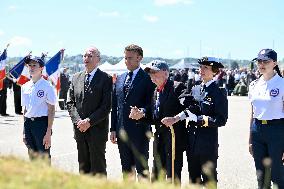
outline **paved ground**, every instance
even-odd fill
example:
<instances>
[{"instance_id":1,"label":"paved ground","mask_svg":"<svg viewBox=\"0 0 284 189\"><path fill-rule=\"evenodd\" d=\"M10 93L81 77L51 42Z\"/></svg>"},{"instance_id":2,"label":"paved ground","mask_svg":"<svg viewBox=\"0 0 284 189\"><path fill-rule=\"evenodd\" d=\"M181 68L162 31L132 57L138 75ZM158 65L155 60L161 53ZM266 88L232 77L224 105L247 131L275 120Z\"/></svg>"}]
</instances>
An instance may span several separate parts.
<instances>
[{"instance_id":1,"label":"paved ground","mask_svg":"<svg viewBox=\"0 0 284 189\"><path fill-rule=\"evenodd\" d=\"M218 186L222 189L234 189L238 188L247 189L256 188L256 178L254 170L254 165L252 157L248 154L248 142L250 106L246 97L229 97L229 118L226 126L219 129L219 143L218 176L219 181ZM73 133L71 121L66 111L62 111L57 108L56 116L53 129L52 144L52 165L62 170L71 172L78 173L77 152L75 142L73 138ZM28 160L27 151L22 141L22 135L23 119L22 117L14 114L13 98L12 100L13 94L9 92L8 97L8 108L7 112L12 116L8 117L0 117L0 154L3 155L12 154L24 158ZM118 180L122 178L119 156L117 146L107 142L107 166L108 178L111 180ZM182 175L182 183L184 184L188 183L187 163L185 160ZM150 168L152 165L152 161L150 161Z\"/></svg>"}]
</instances>

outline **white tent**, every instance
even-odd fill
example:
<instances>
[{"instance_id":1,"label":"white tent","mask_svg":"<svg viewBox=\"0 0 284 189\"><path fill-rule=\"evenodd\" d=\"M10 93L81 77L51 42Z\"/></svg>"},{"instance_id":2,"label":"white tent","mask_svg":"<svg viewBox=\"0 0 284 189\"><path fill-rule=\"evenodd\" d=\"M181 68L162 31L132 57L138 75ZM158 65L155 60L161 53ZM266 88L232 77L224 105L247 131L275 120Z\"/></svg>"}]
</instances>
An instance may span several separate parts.
<instances>
[{"instance_id":1,"label":"white tent","mask_svg":"<svg viewBox=\"0 0 284 189\"><path fill-rule=\"evenodd\" d=\"M104 63L99 66L100 70L104 71L108 72L107 71L112 69L113 65L111 64L107 61L104 62Z\"/></svg>"},{"instance_id":2,"label":"white tent","mask_svg":"<svg viewBox=\"0 0 284 189\"><path fill-rule=\"evenodd\" d=\"M192 68L199 68L199 64L197 63L193 63L185 62L184 58L183 60L182 58L179 62L169 68L173 69L177 69Z\"/></svg>"},{"instance_id":3,"label":"white tent","mask_svg":"<svg viewBox=\"0 0 284 189\"><path fill-rule=\"evenodd\" d=\"M140 64L140 67L144 70L146 67L151 65L153 63L150 62L146 64Z\"/></svg>"},{"instance_id":4,"label":"white tent","mask_svg":"<svg viewBox=\"0 0 284 189\"><path fill-rule=\"evenodd\" d=\"M98 67L100 68L100 69L106 72L111 75L115 74L119 74L123 73L127 71L127 68L125 64L124 58L118 63L113 65L107 62L106 62Z\"/></svg>"}]
</instances>

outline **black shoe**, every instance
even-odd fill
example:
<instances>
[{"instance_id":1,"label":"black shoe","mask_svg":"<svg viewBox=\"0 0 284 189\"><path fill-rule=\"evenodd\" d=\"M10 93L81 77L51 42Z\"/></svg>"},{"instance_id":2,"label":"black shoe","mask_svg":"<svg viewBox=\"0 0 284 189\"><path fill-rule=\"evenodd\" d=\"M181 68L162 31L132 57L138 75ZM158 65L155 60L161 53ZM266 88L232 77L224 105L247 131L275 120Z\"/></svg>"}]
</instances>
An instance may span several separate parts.
<instances>
[{"instance_id":1,"label":"black shoe","mask_svg":"<svg viewBox=\"0 0 284 189\"><path fill-rule=\"evenodd\" d=\"M11 116L9 114L5 113L3 114L0 115L2 116Z\"/></svg>"},{"instance_id":2,"label":"black shoe","mask_svg":"<svg viewBox=\"0 0 284 189\"><path fill-rule=\"evenodd\" d=\"M23 113L21 112L16 112L17 115L23 115Z\"/></svg>"}]
</instances>

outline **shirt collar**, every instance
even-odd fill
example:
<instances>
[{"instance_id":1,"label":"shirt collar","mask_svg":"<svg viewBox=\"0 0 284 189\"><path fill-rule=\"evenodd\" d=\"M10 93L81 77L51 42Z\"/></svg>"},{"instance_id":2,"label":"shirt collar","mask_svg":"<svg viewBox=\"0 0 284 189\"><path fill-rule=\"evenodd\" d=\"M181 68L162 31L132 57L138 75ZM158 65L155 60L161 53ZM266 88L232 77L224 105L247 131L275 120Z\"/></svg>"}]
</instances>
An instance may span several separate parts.
<instances>
[{"instance_id":1,"label":"shirt collar","mask_svg":"<svg viewBox=\"0 0 284 189\"><path fill-rule=\"evenodd\" d=\"M93 71L89 73L90 74L90 78L92 78L96 72L97 70L97 66ZM88 74L87 71L85 72L86 76Z\"/></svg>"},{"instance_id":2,"label":"shirt collar","mask_svg":"<svg viewBox=\"0 0 284 189\"><path fill-rule=\"evenodd\" d=\"M44 78L42 76L35 84L32 80L31 78L30 82L31 80L31 85L34 86L38 86L40 82L41 83L43 79L44 81Z\"/></svg>"},{"instance_id":3,"label":"shirt collar","mask_svg":"<svg viewBox=\"0 0 284 189\"><path fill-rule=\"evenodd\" d=\"M272 78L267 81L263 79L265 78L262 76L259 78L259 80L261 84L266 84L264 83L268 84L272 83L276 80L280 78L280 76L276 73Z\"/></svg>"},{"instance_id":4,"label":"shirt collar","mask_svg":"<svg viewBox=\"0 0 284 189\"><path fill-rule=\"evenodd\" d=\"M163 91L165 86L167 82L167 80L163 81L165 82L158 88L157 86L157 92L162 92Z\"/></svg>"},{"instance_id":5,"label":"shirt collar","mask_svg":"<svg viewBox=\"0 0 284 189\"><path fill-rule=\"evenodd\" d=\"M138 72L140 68L139 66L137 69L136 67L136 69L132 71L133 73L133 77L134 75L135 77ZM128 70L128 73L131 72L131 71Z\"/></svg>"},{"instance_id":6,"label":"shirt collar","mask_svg":"<svg viewBox=\"0 0 284 189\"><path fill-rule=\"evenodd\" d=\"M212 83L214 82L214 79L213 79L209 81L205 84L205 87L207 87ZM202 83L202 87L204 85L203 81Z\"/></svg>"}]
</instances>

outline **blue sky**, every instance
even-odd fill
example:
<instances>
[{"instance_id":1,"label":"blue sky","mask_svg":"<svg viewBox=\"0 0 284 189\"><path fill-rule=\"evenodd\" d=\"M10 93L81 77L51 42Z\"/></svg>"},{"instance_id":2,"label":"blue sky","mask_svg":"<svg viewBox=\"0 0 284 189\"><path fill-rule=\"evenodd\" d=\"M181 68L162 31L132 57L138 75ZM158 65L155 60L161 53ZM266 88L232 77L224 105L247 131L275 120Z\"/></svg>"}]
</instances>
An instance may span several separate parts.
<instances>
[{"instance_id":1,"label":"blue sky","mask_svg":"<svg viewBox=\"0 0 284 189\"><path fill-rule=\"evenodd\" d=\"M284 13L283 9L284 5L284 0L164 0L83 0L79 1L51 0L46 1L26 0L2 0L0 8L0 49L4 48L10 41L8 56L23 56L30 51L33 51L33 55L38 55L42 52L49 52L50 57L62 48L66 48L66 54L75 55L83 52L86 47L93 45L99 48L102 54L113 56L123 56L123 50L126 45L133 43L140 45L144 50L144 56L171 58L210 56L215 56L223 58L244 59L253 59L261 48L274 48L278 53L279 60L284 58L284 27L283 23Z\"/></svg>"}]
</instances>

